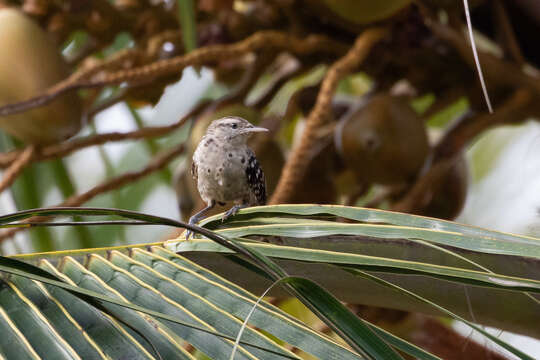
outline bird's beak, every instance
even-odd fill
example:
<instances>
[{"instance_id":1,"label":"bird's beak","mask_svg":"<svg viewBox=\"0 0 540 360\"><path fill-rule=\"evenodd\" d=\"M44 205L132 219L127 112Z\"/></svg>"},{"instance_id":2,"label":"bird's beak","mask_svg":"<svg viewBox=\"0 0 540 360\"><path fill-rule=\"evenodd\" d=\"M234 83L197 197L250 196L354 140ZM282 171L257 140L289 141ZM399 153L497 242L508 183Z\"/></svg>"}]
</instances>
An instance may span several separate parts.
<instances>
[{"instance_id":1,"label":"bird's beak","mask_svg":"<svg viewBox=\"0 0 540 360\"><path fill-rule=\"evenodd\" d=\"M265 128L261 127L248 127L244 129L239 133L245 134L243 133L261 132L268 132L269 130Z\"/></svg>"}]
</instances>

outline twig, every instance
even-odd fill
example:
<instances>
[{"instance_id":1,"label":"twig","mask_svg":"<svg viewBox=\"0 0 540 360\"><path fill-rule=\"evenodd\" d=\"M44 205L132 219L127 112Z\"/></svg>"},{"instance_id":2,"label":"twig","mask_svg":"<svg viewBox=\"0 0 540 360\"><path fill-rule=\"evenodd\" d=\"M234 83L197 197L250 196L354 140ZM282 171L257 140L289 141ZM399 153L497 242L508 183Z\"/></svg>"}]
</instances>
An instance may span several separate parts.
<instances>
[{"instance_id":1,"label":"twig","mask_svg":"<svg viewBox=\"0 0 540 360\"><path fill-rule=\"evenodd\" d=\"M499 28L499 34L503 43L502 45L508 55L521 67L526 63L525 59L522 52L512 25L504 4L501 0L495 0L493 3L493 9L495 13L495 19Z\"/></svg>"},{"instance_id":2,"label":"twig","mask_svg":"<svg viewBox=\"0 0 540 360\"><path fill-rule=\"evenodd\" d=\"M94 135L75 139L56 144L53 144L37 150L32 160L38 161L65 156L72 152L79 150L83 148L115 141L135 140L139 139L163 136L177 129L185 124L189 119L198 115L204 112L213 111L223 106L239 101L245 97L257 80L257 76L267 64L265 61L256 61L250 69L248 69L244 76L233 91L216 100L211 100L203 101L176 122L169 125L157 127L147 127L129 132L116 132ZM16 150L6 153L0 153L0 167L5 167L11 165L20 154L20 150ZM121 100L125 93L120 91L117 96L114 96L102 107L105 108L116 102ZM99 105L89 111L88 118L101 110L102 106Z\"/></svg>"},{"instance_id":3,"label":"twig","mask_svg":"<svg viewBox=\"0 0 540 360\"><path fill-rule=\"evenodd\" d=\"M66 199L63 203L57 206L79 206L98 195L131 183L140 179L143 177L161 169L184 151L184 143L161 153L152 159L146 167L140 170L126 173L108 180L84 193L72 196Z\"/></svg>"},{"instance_id":4,"label":"twig","mask_svg":"<svg viewBox=\"0 0 540 360\"><path fill-rule=\"evenodd\" d=\"M488 53L482 52L478 52L479 58L483 65L486 77L492 86L509 86L515 88L530 88L540 95L540 78L531 75L522 71L522 69L514 63L506 62ZM460 55L464 61L474 68L475 63L469 47L463 36L448 26L442 24L431 18L429 14L425 13L424 19L426 24L434 34L452 45Z\"/></svg>"},{"instance_id":5,"label":"twig","mask_svg":"<svg viewBox=\"0 0 540 360\"><path fill-rule=\"evenodd\" d=\"M538 97L534 97L529 90L521 89L516 91L503 103L497 107L496 113L492 114L482 113L475 116L467 116L462 118L456 123L451 126L436 146L435 151L436 158L441 157L449 157L461 152L467 144L477 136L488 128L506 123L519 123L529 116L539 115L540 107Z\"/></svg>"},{"instance_id":6,"label":"twig","mask_svg":"<svg viewBox=\"0 0 540 360\"><path fill-rule=\"evenodd\" d=\"M123 65L128 61L132 62L136 62L143 55L139 49L126 49L124 50L120 50L109 57L96 64L92 66L87 67L73 74L64 81L69 82L75 82L81 80L88 79L97 74L103 71L109 70L121 67ZM59 82L56 86L61 86Z\"/></svg>"},{"instance_id":7,"label":"twig","mask_svg":"<svg viewBox=\"0 0 540 360\"><path fill-rule=\"evenodd\" d=\"M282 51L288 51L294 54L305 54L319 51L340 54L346 51L346 45L321 35L311 35L305 38L298 38L286 33L274 31L261 31L240 42L227 45L214 45L200 48L185 55L166 60L160 60L150 64L136 68L123 70L91 79L82 83L81 86L101 86L142 79L150 76L158 77L177 72L188 66L203 65L207 63L213 63L220 60L225 60L263 49L274 49Z\"/></svg>"},{"instance_id":8,"label":"twig","mask_svg":"<svg viewBox=\"0 0 540 360\"><path fill-rule=\"evenodd\" d=\"M17 177L31 162L35 149L34 145L29 145L20 153L10 166L4 173L2 178L0 182L0 193L2 192L14 182Z\"/></svg>"},{"instance_id":9,"label":"twig","mask_svg":"<svg viewBox=\"0 0 540 360\"><path fill-rule=\"evenodd\" d=\"M44 147L36 152L33 160L38 161L65 156L73 152L89 146L100 145L110 142L117 141L134 140L144 138L163 136L175 130L185 124L187 120L201 112L212 101L204 101L198 105L185 115L177 122L169 125L157 127L146 127L139 130L128 132L116 132L94 135L63 142ZM10 165L19 155L20 151L12 151L12 152L0 154L0 167L5 167Z\"/></svg>"},{"instance_id":10,"label":"twig","mask_svg":"<svg viewBox=\"0 0 540 360\"><path fill-rule=\"evenodd\" d=\"M323 82L317 98L317 102L306 120L306 126L299 145L292 153L283 170L280 180L274 193L270 201L271 204L286 203L292 196L302 177L307 169L308 164L306 159L310 157L311 148L317 143L317 130L326 122L331 110L331 104L332 98L340 80L360 65L360 64L367 56L372 47L382 39L387 34L387 30L383 28L373 28L365 31L360 35L345 56L341 58L331 66Z\"/></svg>"},{"instance_id":11,"label":"twig","mask_svg":"<svg viewBox=\"0 0 540 360\"><path fill-rule=\"evenodd\" d=\"M138 171L128 172L116 177L110 179L98 185L84 193L72 196L68 198L63 202L54 207L73 206L79 206L88 201L101 194L134 182L152 173L161 169L184 151L184 145L181 144L159 154L151 160L146 167ZM0 234L0 242L9 238L25 228L12 228ZM34 223L46 221L51 217L35 216L27 219L25 222L34 222Z\"/></svg>"},{"instance_id":12,"label":"twig","mask_svg":"<svg viewBox=\"0 0 540 360\"><path fill-rule=\"evenodd\" d=\"M72 90L118 84L125 82L137 82L152 78L156 78L176 73L188 66L197 66L237 57L250 52L259 51L263 49L273 49L281 51L288 51L294 54L306 54L318 51L328 53L341 54L346 51L346 45L321 35L311 35L305 38L294 37L286 33L274 31L261 31L240 42L227 45L213 45L197 49L187 54L169 59L159 60L149 64L134 68L109 72L111 68L122 64L127 58L140 55L139 51L135 50L109 60L98 66L74 74L65 80L46 90L43 94L28 100L0 107L0 116L4 116L25 111L29 109L47 104L60 94Z\"/></svg>"},{"instance_id":13,"label":"twig","mask_svg":"<svg viewBox=\"0 0 540 360\"><path fill-rule=\"evenodd\" d=\"M395 211L409 213L416 213L427 205L426 203L431 197L433 188L447 177L448 173L452 167L459 159L459 155L455 155L451 157L443 159L434 164L424 175L420 177L408 191L403 198L392 206L392 210Z\"/></svg>"},{"instance_id":14,"label":"twig","mask_svg":"<svg viewBox=\"0 0 540 360\"><path fill-rule=\"evenodd\" d=\"M48 104L57 97L69 91L81 88L80 83L89 78L107 69L118 67L128 59L140 56L139 51L134 49L120 51L106 60L94 66L84 69L73 74L64 80L47 89L43 94L20 102L9 104L0 107L0 116L6 116L12 114L23 112L30 109ZM89 84L87 87L97 87Z\"/></svg>"}]
</instances>

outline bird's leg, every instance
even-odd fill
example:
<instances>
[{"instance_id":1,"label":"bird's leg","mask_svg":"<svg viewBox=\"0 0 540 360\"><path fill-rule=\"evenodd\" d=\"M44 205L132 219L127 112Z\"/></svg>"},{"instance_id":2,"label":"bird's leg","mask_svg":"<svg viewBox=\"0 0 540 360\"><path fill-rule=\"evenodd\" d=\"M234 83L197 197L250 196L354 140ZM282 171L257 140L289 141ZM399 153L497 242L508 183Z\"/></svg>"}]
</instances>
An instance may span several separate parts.
<instances>
[{"instance_id":1,"label":"bird's leg","mask_svg":"<svg viewBox=\"0 0 540 360\"><path fill-rule=\"evenodd\" d=\"M245 203L241 204L237 204L235 205L224 214L222 218L222 222L223 222L230 217L235 215L240 209L245 208L249 206L249 204Z\"/></svg>"},{"instance_id":2,"label":"bird's leg","mask_svg":"<svg viewBox=\"0 0 540 360\"><path fill-rule=\"evenodd\" d=\"M215 206L216 203L213 199L207 206L192 216L190 218L188 224L193 225L197 223L203 218L205 214ZM186 240L189 240L193 233L192 231L188 229L186 233Z\"/></svg>"}]
</instances>

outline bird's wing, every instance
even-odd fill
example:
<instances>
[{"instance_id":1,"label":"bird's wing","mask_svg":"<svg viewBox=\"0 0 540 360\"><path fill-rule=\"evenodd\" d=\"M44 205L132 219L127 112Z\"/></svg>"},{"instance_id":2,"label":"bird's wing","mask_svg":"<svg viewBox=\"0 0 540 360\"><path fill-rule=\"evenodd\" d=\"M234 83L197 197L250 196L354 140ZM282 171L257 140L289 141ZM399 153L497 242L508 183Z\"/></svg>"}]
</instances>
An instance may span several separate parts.
<instances>
[{"instance_id":1,"label":"bird's wing","mask_svg":"<svg viewBox=\"0 0 540 360\"><path fill-rule=\"evenodd\" d=\"M246 169L247 182L249 187L256 199L258 205L262 205L266 203L266 189L265 178L264 173L257 159L252 151L248 149L248 161Z\"/></svg>"}]
</instances>

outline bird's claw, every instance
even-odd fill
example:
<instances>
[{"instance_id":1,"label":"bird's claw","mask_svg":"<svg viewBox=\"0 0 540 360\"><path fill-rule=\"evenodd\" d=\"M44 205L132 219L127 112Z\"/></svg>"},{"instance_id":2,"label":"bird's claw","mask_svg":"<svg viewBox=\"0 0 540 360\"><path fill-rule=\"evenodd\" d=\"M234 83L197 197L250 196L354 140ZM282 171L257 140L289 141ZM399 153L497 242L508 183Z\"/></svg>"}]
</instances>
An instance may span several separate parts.
<instances>
[{"instance_id":1,"label":"bird's claw","mask_svg":"<svg viewBox=\"0 0 540 360\"><path fill-rule=\"evenodd\" d=\"M188 222L189 225L194 225L198 223L204 216L204 214L208 212L210 210L215 206L215 201L211 201L208 205L208 206L192 216L190 218ZM188 229L187 228L186 235L186 240L189 240L191 236L192 237L193 233L194 232Z\"/></svg>"},{"instance_id":2,"label":"bird's claw","mask_svg":"<svg viewBox=\"0 0 540 360\"><path fill-rule=\"evenodd\" d=\"M189 229L186 229L186 233L185 238L186 240L190 240L190 239L193 235L193 231ZM196 219L193 217L191 217L188 222L189 225L195 225L197 223L197 219Z\"/></svg>"},{"instance_id":3,"label":"bird's claw","mask_svg":"<svg viewBox=\"0 0 540 360\"><path fill-rule=\"evenodd\" d=\"M237 214L241 206L236 205L234 206L226 212L225 213L222 217L222 223L230 217L236 215L236 212Z\"/></svg>"}]
</instances>

